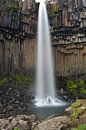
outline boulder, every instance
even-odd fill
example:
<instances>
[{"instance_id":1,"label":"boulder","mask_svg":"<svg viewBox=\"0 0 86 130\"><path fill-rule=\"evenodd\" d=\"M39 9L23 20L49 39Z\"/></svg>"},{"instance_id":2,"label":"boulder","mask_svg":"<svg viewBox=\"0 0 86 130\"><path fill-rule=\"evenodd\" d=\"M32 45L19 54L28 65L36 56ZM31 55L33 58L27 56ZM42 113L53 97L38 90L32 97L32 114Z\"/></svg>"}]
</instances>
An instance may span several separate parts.
<instances>
[{"instance_id":1,"label":"boulder","mask_svg":"<svg viewBox=\"0 0 86 130\"><path fill-rule=\"evenodd\" d=\"M30 116L26 115L19 115L15 116L12 116L8 118L6 118L0 119L0 130L4 129L5 130L11 130L15 128L18 128L18 130L31 130L32 125L33 127L33 123L36 124L37 124L38 121L36 116L34 115L28 115Z\"/></svg>"},{"instance_id":2,"label":"boulder","mask_svg":"<svg viewBox=\"0 0 86 130\"><path fill-rule=\"evenodd\" d=\"M70 119L66 116L60 116L58 117L54 117L46 120L41 123L39 123L39 124L35 126L33 130L62 130L62 128L66 128L71 125Z\"/></svg>"},{"instance_id":3,"label":"boulder","mask_svg":"<svg viewBox=\"0 0 86 130\"><path fill-rule=\"evenodd\" d=\"M7 130L8 128L9 130L15 128L15 127L18 123L15 117L14 119L11 119L13 120L9 123L8 124ZM6 128L6 127L5 126L5 128Z\"/></svg>"},{"instance_id":4,"label":"boulder","mask_svg":"<svg viewBox=\"0 0 86 130\"><path fill-rule=\"evenodd\" d=\"M19 120L19 122L17 126L18 129L21 130L31 130L31 125L29 121Z\"/></svg>"},{"instance_id":5,"label":"boulder","mask_svg":"<svg viewBox=\"0 0 86 130\"><path fill-rule=\"evenodd\" d=\"M73 125L75 125L86 124L86 99L81 100L83 99L79 100L81 99L77 100L73 103L72 103L70 107L65 110L65 114L70 117L71 120Z\"/></svg>"}]
</instances>

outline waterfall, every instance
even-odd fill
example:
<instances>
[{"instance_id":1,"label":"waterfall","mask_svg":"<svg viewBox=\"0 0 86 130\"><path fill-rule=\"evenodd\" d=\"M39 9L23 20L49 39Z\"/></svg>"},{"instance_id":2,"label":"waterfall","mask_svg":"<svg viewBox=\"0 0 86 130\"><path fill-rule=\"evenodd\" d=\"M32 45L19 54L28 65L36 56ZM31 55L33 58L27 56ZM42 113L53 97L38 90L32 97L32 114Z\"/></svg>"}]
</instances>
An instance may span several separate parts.
<instances>
[{"instance_id":1,"label":"waterfall","mask_svg":"<svg viewBox=\"0 0 86 130\"><path fill-rule=\"evenodd\" d=\"M55 91L54 70L53 58L52 53L51 40L49 28L48 17L47 13L46 4L45 5L46 0L36 0L40 2L39 8L38 21L38 29L37 46L37 59L36 76L36 96L35 101L36 101L35 105L37 106L56 105L56 106L59 105L63 104L60 100L55 98L56 96Z\"/></svg>"},{"instance_id":2,"label":"waterfall","mask_svg":"<svg viewBox=\"0 0 86 130\"><path fill-rule=\"evenodd\" d=\"M44 2L40 2L39 8L38 23L38 36L37 51L37 65L36 86L37 90L36 88L36 97L37 99L41 99L43 100L49 97L52 97L50 98L55 99L55 90L54 75L53 62L52 57L51 42L50 34L49 29L48 17L46 8L46 4Z\"/></svg>"}]
</instances>

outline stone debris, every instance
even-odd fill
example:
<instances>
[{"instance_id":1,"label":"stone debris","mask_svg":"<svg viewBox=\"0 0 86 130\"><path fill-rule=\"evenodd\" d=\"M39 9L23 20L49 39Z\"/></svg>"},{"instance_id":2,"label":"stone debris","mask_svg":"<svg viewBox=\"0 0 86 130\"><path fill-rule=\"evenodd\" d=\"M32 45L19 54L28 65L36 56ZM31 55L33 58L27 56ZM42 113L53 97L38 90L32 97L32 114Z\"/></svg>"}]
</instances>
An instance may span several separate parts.
<instances>
[{"instance_id":1,"label":"stone debris","mask_svg":"<svg viewBox=\"0 0 86 130\"><path fill-rule=\"evenodd\" d=\"M26 116L28 115L18 115L16 116L12 116L8 118L6 118L0 119L0 130L11 130L15 128L18 128L18 130L31 130L32 125L33 127L33 122L35 125L39 123L39 121L38 121L36 116L34 115Z\"/></svg>"},{"instance_id":2,"label":"stone debris","mask_svg":"<svg viewBox=\"0 0 86 130\"><path fill-rule=\"evenodd\" d=\"M31 99L32 98L27 97L27 95L23 92L17 89L17 88L6 86L4 86L0 88L0 118L10 117L10 116L22 114L24 113L24 115L26 111L27 112L30 107L30 110L32 106Z\"/></svg>"},{"instance_id":3,"label":"stone debris","mask_svg":"<svg viewBox=\"0 0 86 130\"><path fill-rule=\"evenodd\" d=\"M71 123L68 117L66 116L62 116L54 117L47 119L43 120L45 121L40 122L35 115L28 115L30 116L24 115L18 115L16 116L12 116L8 118L6 118L0 119L0 130L14 130L14 128L18 128L18 130L62 130L62 128L66 128L71 125Z\"/></svg>"}]
</instances>

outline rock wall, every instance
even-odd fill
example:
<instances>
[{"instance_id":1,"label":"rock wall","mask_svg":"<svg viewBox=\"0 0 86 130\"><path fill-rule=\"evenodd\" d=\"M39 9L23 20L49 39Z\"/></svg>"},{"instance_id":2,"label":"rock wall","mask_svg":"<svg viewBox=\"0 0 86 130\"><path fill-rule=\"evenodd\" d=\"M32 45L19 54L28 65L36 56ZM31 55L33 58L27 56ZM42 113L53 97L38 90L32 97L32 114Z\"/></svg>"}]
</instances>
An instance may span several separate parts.
<instances>
[{"instance_id":1,"label":"rock wall","mask_svg":"<svg viewBox=\"0 0 86 130\"><path fill-rule=\"evenodd\" d=\"M36 48L35 50L36 46L35 48L36 44L36 40L34 39L27 39L27 38L23 41L15 42L15 40L11 41L5 41L5 43L0 43L0 72L1 74L5 73L4 74L17 71L19 72L23 72L28 73L29 71L32 72L34 71L35 65L35 56L36 56L35 52Z\"/></svg>"},{"instance_id":2,"label":"rock wall","mask_svg":"<svg viewBox=\"0 0 86 130\"><path fill-rule=\"evenodd\" d=\"M14 40L10 41L10 40L3 43L1 41L0 46L0 73L3 74L9 73L12 72L17 72L15 71L26 73L33 73L35 72L36 62L36 39L34 38L31 39L27 38L25 40L17 42ZM55 67L55 71L58 76L69 76L73 75L77 76L79 74L85 74L86 72L86 42L77 42L73 43L65 44L61 41L54 40L52 43L53 53L53 60Z\"/></svg>"},{"instance_id":3,"label":"rock wall","mask_svg":"<svg viewBox=\"0 0 86 130\"><path fill-rule=\"evenodd\" d=\"M86 73L86 42L82 42L80 43L76 42L74 43L64 44L60 44L56 45L55 43L54 51L55 49L54 53L55 51L54 57L55 55L55 70L59 76L73 76L73 75L75 76L82 75Z\"/></svg>"}]
</instances>

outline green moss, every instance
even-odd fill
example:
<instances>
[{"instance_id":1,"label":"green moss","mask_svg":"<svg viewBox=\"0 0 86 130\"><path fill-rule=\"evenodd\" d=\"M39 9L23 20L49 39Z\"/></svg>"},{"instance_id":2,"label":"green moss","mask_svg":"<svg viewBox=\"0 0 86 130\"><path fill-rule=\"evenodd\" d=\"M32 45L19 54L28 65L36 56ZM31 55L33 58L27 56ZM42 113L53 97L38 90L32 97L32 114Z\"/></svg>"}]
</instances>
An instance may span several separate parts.
<instances>
[{"instance_id":1,"label":"green moss","mask_svg":"<svg viewBox=\"0 0 86 130\"><path fill-rule=\"evenodd\" d=\"M78 117L84 114L86 110L86 105L85 107L86 101L86 100L76 100L76 102L72 103L71 108L71 112L70 117L73 122L74 120L80 118Z\"/></svg>"},{"instance_id":2,"label":"green moss","mask_svg":"<svg viewBox=\"0 0 86 130\"><path fill-rule=\"evenodd\" d=\"M75 129L78 130L86 130L86 124L82 124L80 125Z\"/></svg>"},{"instance_id":3,"label":"green moss","mask_svg":"<svg viewBox=\"0 0 86 130\"><path fill-rule=\"evenodd\" d=\"M19 130L16 126L14 129L15 130Z\"/></svg>"},{"instance_id":4,"label":"green moss","mask_svg":"<svg viewBox=\"0 0 86 130\"><path fill-rule=\"evenodd\" d=\"M0 86L5 86L3 85L7 84L8 80L5 76L4 78L0 78Z\"/></svg>"},{"instance_id":5,"label":"green moss","mask_svg":"<svg viewBox=\"0 0 86 130\"><path fill-rule=\"evenodd\" d=\"M70 116L69 116L72 123L72 127L74 127L75 128L75 130L85 130L83 129L83 126L78 126L78 125L80 125L80 121L81 120L80 117L83 117L84 116L85 117L85 114L86 114L86 99L83 100L82 99L76 100L77 101L71 104L71 106L70 107L71 109L69 111L70 112ZM71 129L72 130L72 128ZM77 126L78 126L78 127ZM76 127L76 128L75 127ZM86 129L85 129L86 130Z\"/></svg>"},{"instance_id":6,"label":"green moss","mask_svg":"<svg viewBox=\"0 0 86 130\"><path fill-rule=\"evenodd\" d=\"M74 108L73 110L72 108L72 113L70 117L72 121L73 120L74 120L78 118L85 110L81 108L76 109L78 108Z\"/></svg>"},{"instance_id":7,"label":"green moss","mask_svg":"<svg viewBox=\"0 0 86 130\"><path fill-rule=\"evenodd\" d=\"M82 104L81 100L76 100L76 102L72 103L71 107L74 108L80 107Z\"/></svg>"}]
</instances>

